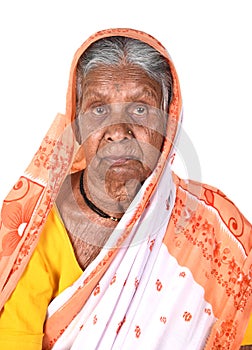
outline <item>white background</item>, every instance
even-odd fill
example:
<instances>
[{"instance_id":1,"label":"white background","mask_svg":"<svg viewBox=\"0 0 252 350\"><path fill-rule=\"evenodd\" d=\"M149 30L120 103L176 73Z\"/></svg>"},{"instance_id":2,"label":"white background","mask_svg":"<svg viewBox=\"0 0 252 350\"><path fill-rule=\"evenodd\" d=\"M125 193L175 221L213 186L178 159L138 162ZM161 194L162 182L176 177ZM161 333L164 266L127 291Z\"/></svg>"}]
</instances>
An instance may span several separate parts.
<instances>
[{"instance_id":1,"label":"white background","mask_svg":"<svg viewBox=\"0 0 252 350\"><path fill-rule=\"evenodd\" d=\"M88 36L99 30L114 27L131 27L148 32L161 41L171 54L179 74L184 104L184 120L183 129L190 139L196 151L200 163L201 175L194 171L194 160L185 166L182 159L176 159L175 168L179 175L192 177L219 188L234 201L248 219L252 222L251 202L252 188L251 152L252 148L251 129L252 110L251 106L252 58L252 13L250 0L159 0L147 1L127 0L123 1L105 0L71 0L67 1L61 0L7 0L0 3L0 113L1 117L0 132L0 197L1 201L27 166L56 114L65 110L65 97L71 61L75 51Z\"/></svg>"}]
</instances>

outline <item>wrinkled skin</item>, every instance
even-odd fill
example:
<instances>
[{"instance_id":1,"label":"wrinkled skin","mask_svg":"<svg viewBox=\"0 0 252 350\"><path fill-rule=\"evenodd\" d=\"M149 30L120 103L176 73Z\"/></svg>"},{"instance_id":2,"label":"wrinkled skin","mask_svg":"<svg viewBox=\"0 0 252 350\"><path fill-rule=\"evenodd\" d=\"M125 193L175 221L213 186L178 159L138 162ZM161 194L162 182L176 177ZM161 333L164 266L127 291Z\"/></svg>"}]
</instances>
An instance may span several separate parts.
<instances>
[{"instance_id":1,"label":"wrinkled skin","mask_svg":"<svg viewBox=\"0 0 252 350\"><path fill-rule=\"evenodd\" d=\"M89 72L83 81L83 97L77 124L79 128L79 140L83 145L87 165L84 174L84 180L83 184L88 198L107 214L120 218L128 207L143 182L152 172L158 160L163 142L167 119L165 113L161 113L162 95L160 85L138 68L131 66L126 66L114 68L102 67ZM116 221L104 219L88 207L80 192L80 171L67 176L57 199L57 205L75 252L76 257L83 271L99 253L117 224Z\"/></svg>"},{"instance_id":2,"label":"wrinkled skin","mask_svg":"<svg viewBox=\"0 0 252 350\"><path fill-rule=\"evenodd\" d=\"M161 88L158 83L137 67L131 66L125 66L117 68L102 67L89 72L84 80L83 89L83 98L79 120L80 135L84 148L87 165L84 175L84 187L90 199L100 208L112 215L121 215L127 208L139 189L142 183L150 174L154 168L160 155L160 151L163 143L165 126L165 117L160 111L162 99Z\"/></svg>"}]
</instances>

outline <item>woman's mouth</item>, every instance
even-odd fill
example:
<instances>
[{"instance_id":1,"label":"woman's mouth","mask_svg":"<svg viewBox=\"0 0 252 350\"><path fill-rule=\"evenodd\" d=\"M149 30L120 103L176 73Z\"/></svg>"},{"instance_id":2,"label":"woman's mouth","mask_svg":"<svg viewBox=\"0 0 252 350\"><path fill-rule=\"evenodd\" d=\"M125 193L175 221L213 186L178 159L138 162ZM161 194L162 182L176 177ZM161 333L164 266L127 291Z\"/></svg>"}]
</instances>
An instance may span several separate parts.
<instances>
[{"instance_id":1,"label":"woman's mouth","mask_svg":"<svg viewBox=\"0 0 252 350\"><path fill-rule=\"evenodd\" d=\"M105 158L106 160L111 163L111 165L115 166L119 165L123 165L132 160L138 160L135 157L123 155L119 156L110 155L112 156L106 157Z\"/></svg>"}]
</instances>

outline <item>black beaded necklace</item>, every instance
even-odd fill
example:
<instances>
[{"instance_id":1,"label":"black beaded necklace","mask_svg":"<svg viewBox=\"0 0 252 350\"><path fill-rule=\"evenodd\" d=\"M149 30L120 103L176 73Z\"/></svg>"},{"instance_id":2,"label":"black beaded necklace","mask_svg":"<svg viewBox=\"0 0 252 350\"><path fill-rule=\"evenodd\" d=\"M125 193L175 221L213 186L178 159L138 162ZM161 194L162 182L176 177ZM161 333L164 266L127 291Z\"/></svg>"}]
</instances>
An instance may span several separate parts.
<instances>
[{"instance_id":1,"label":"black beaded necklace","mask_svg":"<svg viewBox=\"0 0 252 350\"><path fill-rule=\"evenodd\" d=\"M80 185L79 183L80 188L80 192L85 202L89 208L100 216L104 218L110 219L110 220L118 222L120 221L120 218L118 218L111 216L104 212L100 209L93 203L88 199L84 190L83 182L84 170L83 170L80 177Z\"/></svg>"}]
</instances>

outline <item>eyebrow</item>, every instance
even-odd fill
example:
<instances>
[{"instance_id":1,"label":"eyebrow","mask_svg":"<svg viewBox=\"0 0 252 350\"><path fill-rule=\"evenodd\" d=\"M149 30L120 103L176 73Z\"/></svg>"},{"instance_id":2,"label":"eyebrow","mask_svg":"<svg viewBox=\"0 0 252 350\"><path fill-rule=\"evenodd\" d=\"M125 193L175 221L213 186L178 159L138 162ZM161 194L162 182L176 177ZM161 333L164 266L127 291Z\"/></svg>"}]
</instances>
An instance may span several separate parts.
<instances>
[{"instance_id":1,"label":"eyebrow","mask_svg":"<svg viewBox=\"0 0 252 350\"><path fill-rule=\"evenodd\" d=\"M158 100L158 96L152 89L145 87L139 91L138 90L135 94L127 96L130 98L128 98L129 102L133 102L139 100L146 97L149 99L151 98L153 101L157 101ZM104 93L96 91L87 91L83 96L83 102L87 101L87 100L91 99L92 100L99 100L103 101L107 99L109 99L109 95L105 92Z\"/></svg>"},{"instance_id":2,"label":"eyebrow","mask_svg":"<svg viewBox=\"0 0 252 350\"><path fill-rule=\"evenodd\" d=\"M146 96L149 100L150 97L153 101L157 101L158 100L158 96L154 91L154 90L150 88L144 87L142 91L139 92L134 95L133 96L132 100L134 101L135 100L141 100L141 98L145 98Z\"/></svg>"},{"instance_id":3,"label":"eyebrow","mask_svg":"<svg viewBox=\"0 0 252 350\"><path fill-rule=\"evenodd\" d=\"M101 92L92 91L90 92L84 93L82 99L83 97L83 103L84 101L84 97L85 99L85 100L92 99L103 100L106 95L104 94L99 93Z\"/></svg>"}]
</instances>

